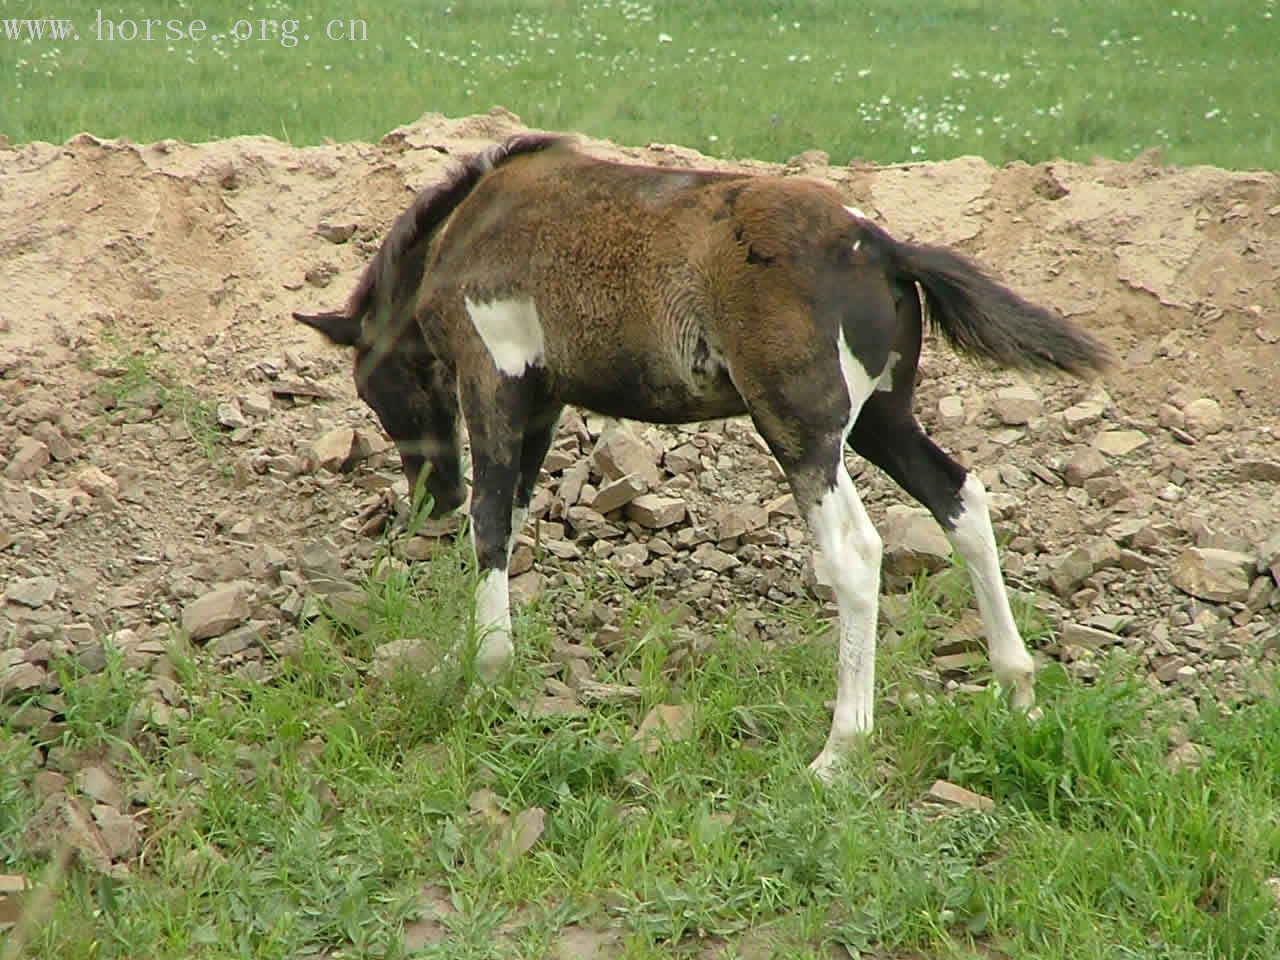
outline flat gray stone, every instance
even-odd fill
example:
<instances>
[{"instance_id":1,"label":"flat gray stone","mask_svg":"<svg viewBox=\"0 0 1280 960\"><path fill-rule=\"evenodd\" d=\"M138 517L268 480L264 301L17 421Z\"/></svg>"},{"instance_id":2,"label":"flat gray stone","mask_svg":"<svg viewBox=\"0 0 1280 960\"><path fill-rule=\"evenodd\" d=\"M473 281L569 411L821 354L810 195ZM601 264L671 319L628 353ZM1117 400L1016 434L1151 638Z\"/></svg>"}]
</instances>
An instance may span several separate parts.
<instances>
[{"instance_id":1,"label":"flat gray stone","mask_svg":"<svg viewBox=\"0 0 1280 960\"><path fill-rule=\"evenodd\" d=\"M1182 553L1173 569L1172 582L1179 589L1197 598L1214 602L1243 602L1248 598L1256 559L1251 554L1208 547L1192 547Z\"/></svg>"},{"instance_id":2,"label":"flat gray stone","mask_svg":"<svg viewBox=\"0 0 1280 960\"><path fill-rule=\"evenodd\" d=\"M192 640L202 640L221 635L244 623L250 617L249 592L245 584L229 584L206 593L186 605L182 615L182 628Z\"/></svg>"},{"instance_id":3,"label":"flat gray stone","mask_svg":"<svg viewBox=\"0 0 1280 960\"><path fill-rule=\"evenodd\" d=\"M998 419L1003 423L1009 426L1023 425L1040 416L1043 410L1043 401L1034 389L1026 385L1018 385L998 389L992 401L992 407Z\"/></svg>"},{"instance_id":4,"label":"flat gray stone","mask_svg":"<svg viewBox=\"0 0 1280 960\"><path fill-rule=\"evenodd\" d=\"M649 488L648 482L637 473L631 473L605 484L596 494L591 503L591 508L603 515L625 506L639 496L647 492Z\"/></svg>"},{"instance_id":5,"label":"flat gray stone","mask_svg":"<svg viewBox=\"0 0 1280 960\"><path fill-rule=\"evenodd\" d=\"M951 545L941 528L929 513L921 509L895 504L886 508L883 535L884 546L883 565L887 572L901 576L914 576L922 572L935 572L944 568L949 564L952 551Z\"/></svg>"},{"instance_id":6,"label":"flat gray stone","mask_svg":"<svg viewBox=\"0 0 1280 960\"><path fill-rule=\"evenodd\" d=\"M1100 421L1105 410L1104 404L1097 401L1085 401L1067 408L1062 415L1065 425L1072 429L1076 429L1096 423Z\"/></svg>"},{"instance_id":7,"label":"flat gray stone","mask_svg":"<svg viewBox=\"0 0 1280 960\"><path fill-rule=\"evenodd\" d=\"M1069 486L1083 486L1087 480L1111 474L1114 469L1111 463L1095 447L1086 447L1079 450L1071 459L1064 468L1064 478Z\"/></svg>"},{"instance_id":8,"label":"flat gray stone","mask_svg":"<svg viewBox=\"0 0 1280 960\"><path fill-rule=\"evenodd\" d=\"M954 395L942 397L938 402L938 422L940 427L944 429L954 428L962 425L965 420L965 411L962 398Z\"/></svg>"},{"instance_id":9,"label":"flat gray stone","mask_svg":"<svg viewBox=\"0 0 1280 960\"><path fill-rule=\"evenodd\" d=\"M100 804L105 804L117 809L123 806L125 798L120 786L112 776L100 767L88 766L75 772L74 781L77 789Z\"/></svg>"},{"instance_id":10,"label":"flat gray stone","mask_svg":"<svg viewBox=\"0 0 1280 960\"><path fill-rule=\"evenodd\" d=\"M692 561L702 567L721 573L740 565L741 561L732 555L718 549L709 543L703 543L695 549L691 556Z\"/></svg>"},{"instance_id":11,"label":"flat gray stone","mask_svg":"<svg viewBox=\"0 0 1280 960\"><path fill-rule=\"evenodd\" d=\"M591 455L591 462L597 472L607 480L617 480L629 474L635 474L645 481L650 488L655 487L662 481L661 470L658 464L659 452L623 424L606 429L601 435Z\"/></svg>"},{"instance_id":12,"label":"flat gray stone","mask_svg":"<svg viewBox=\"0 0 1280 960\"><path fill-rule=\"evenodd\" d=\"M947 806L982 812L992 810L995 805L994 801L990 798L944 780L936 780L930 788L926 796L927 800Z\"/></svg>"},{"instance_id":13,"label":"flat gray stone","mask_svg":"<svg viewBox=\"0 0 1280 960\"><path fill-rule=\"evenodd\" d=\"M655 494L644 494L637 497L627 505L627 517L647 529L662 529L683 521L687 515L687 503L683 499Z\"/></svg>"},{"instance_id":14,"label":"flat gray stone","mask_svg":"<svg viewBox=\"0 0 1280 960\"><path fill-rule=\"evenodd\" d=\"M1136 430L1108 430L1100 433L1093 439L1093 446L1103 453L1109 456L1122 457L1141 448L1150 442L1150 438L1143 432Z\"/></svg>"},{"instance_id":15,"label":"flat gray stone","mask_svg":"<svg viewBox=\"0 0 1280 960\"><path fill-rule=\"evenodd\" d=\"M43 607L53 601L58 591L58 583L53 577L39 576L30 578L10 580L5 588L5 595L9 601L31 608Z\"/></svg>"},{"instance_id":16,"label":"flat gray stone","mask_svg":"<svg viewBox=\"0 0 1280 960\"><path fill-rule=\"evenodd\" d=\"M31 437L25 437L19 443L4 471L5 476L16 481L24 481L33 478L50 462L51 455L47 445Z\"/></svg>"},{"instance_id":17,"label":"flat gray stone","mask_svg":"<svg viewBox=\"0 0 1280 960\"><path fill-rule=\"evenodd\" d=\"M1184 426L1195 437L1208 436L1222 431L1226 425L1226 417L1218 401L1212 398L1205 397L1192 401L1183 408Z\"/></svg>"}]
</instances>

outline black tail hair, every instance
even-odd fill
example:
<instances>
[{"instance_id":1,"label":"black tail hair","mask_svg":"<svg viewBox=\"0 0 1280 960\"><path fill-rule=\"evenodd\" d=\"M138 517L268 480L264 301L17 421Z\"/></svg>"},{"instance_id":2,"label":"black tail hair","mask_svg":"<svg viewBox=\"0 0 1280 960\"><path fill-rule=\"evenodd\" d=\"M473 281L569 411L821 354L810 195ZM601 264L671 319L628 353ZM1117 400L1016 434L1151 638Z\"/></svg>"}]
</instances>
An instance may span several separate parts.
<instances>
[{"instance_id":1,"label":"black tail hair","mask_svg":"<svg viewBox=\"0 0 1280 960\"><path fill-rule=\"evenodd\" d=\"M992 361L1005 368L1054 368L1079 376L1105 369L1111 359L1110 351L1101 341L1052 310L1033 304L993 279L979 264L947 248L898 241L871 223L861 225L874 235L878 245L886 252L899 280L917 281L924 292L928 316L953 348L971 356Z\"/></svg>"}]
</instances>

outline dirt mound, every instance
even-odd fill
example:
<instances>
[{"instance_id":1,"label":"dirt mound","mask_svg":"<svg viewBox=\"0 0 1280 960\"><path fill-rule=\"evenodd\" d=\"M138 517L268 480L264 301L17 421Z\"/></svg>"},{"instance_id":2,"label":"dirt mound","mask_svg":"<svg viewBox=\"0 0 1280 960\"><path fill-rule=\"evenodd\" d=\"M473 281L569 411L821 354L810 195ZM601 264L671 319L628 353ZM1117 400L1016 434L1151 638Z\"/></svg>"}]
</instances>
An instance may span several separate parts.
<instances>
[{"instance_id":1,"label":"dirt mound","mask_svg":"<svg viewBox=\"0 0 1280 960\"><path fill-rule=\"evenodd\" d=\"M0 695L57 687L45 666L57 653L74 653L92 670L108 634L144 665L176 624L245 673L264 672L263 647L288 644L307 599L327 579L342 591L366 569L398 482L397 460L349 384L348 361L288 315L340 304L396 213L459 158L521 128L515 116L500 111L454 121L430 114L375 143L296 148L257 136L208 144L103 142L84 134L63 145L35 144L0 149L0 279L8 305L0 317L0 583L7 584L0 629L17 639L0 661ZM1280 179L1272 174L1165 168L1155 162L992 166L979 159L888 167L832 168L810 153L781 168L750 162L746 169L825 178L898 235L962 248L1033 299L1055 306L1110 342L1119 362L1103 384L1020 379L968 366L934 343L927 346L918 410L938 441L981 471L997 502L1010 576L1075 628L1051 649L1087 677L1091 644L1121 642L1138 650L1157 681L1179 689L1241 695L1276 642L1280 457L1275 435L1280 403ZM686 598L697 609L784 602L806 592L805 539L778 476L744 420L679 429L639 428L621 439L596 418L566 418L536 507L547 564L585 554L612 559L625 577ZM928 540L887 481L867 470L860 482L901 576L930 563ZM602 437L652 461L651 501L627 505L644 490L615 490L594 452ZM622 147L587 140L594 154L676 166L731 167L677 146ZM540 589L538 569L524 575L525 592Z\"/></svg>"}]
</instances>

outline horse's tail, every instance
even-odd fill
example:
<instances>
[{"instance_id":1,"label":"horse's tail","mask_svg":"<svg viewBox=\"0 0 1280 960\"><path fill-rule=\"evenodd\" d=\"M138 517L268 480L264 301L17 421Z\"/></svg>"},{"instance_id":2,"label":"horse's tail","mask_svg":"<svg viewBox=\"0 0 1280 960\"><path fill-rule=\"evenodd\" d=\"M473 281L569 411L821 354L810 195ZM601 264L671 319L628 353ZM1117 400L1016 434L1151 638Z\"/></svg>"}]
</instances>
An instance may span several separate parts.
<instances>
[{"instance_id":1,"label":"horse's tail","mask_svg":"<svg viewBox=\"0 0 1280 960\"><path fill-rule=\"evenodd\" d=\"M1010 368L1056 368L1078 376L1104 369L1110 361L1110 351L1101 341L1052 310L1033 304L990 277L980 265L957 253L942 247L913 244L895 239L873 224L863 223L863 229L874 236L876 245L886 254L896 280L916 281L923 291L929 317L950 344L960 352Z\"/></svg>"},{"instance_id":2,"label":"horse's tail","mask_svg":"<svg viewBox=\"0 0 1280 960\"><path fill-rule=\"evenodd\" d=\"M294 313L293 318L324 333L333 342L354 347L358 343L363 319L372 311L378 340L391 344L413 323L416 298L426 265L427 248L435 234L486 174L514 157L568 144L570 138L551 134L521 134L466 159L445 181L420 192L411 205L397 217L374 257L370 261L343 309L315 314Z\"/></svg>"}]
</instances>

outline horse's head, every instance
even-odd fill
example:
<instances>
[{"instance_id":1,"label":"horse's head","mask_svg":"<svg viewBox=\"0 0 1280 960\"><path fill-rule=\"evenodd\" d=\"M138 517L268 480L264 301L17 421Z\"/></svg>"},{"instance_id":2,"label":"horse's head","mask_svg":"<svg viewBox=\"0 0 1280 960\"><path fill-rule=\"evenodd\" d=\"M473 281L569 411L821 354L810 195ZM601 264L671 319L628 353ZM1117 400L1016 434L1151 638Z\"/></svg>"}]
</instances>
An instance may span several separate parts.
<instances>
[{"instance_id":1,"label":"horse's head","mask_svg":"<svg viewBox=\"0 0 1280 960\"><path fill-rule=\"evenodd\" d=\"M295 319L323 333L333 344L354 348L353 377L358 395L368 404L398 448L411 496L416 492L424 467L428 467L424 488L433 499L432 515L439 515L457 508L466 497L461 474L457 402L453 373L432 353L412 316L405 322L376 323L370 313L363 319L343 310L310 315L293 313Z\"/></svg>"}]
</instances>

